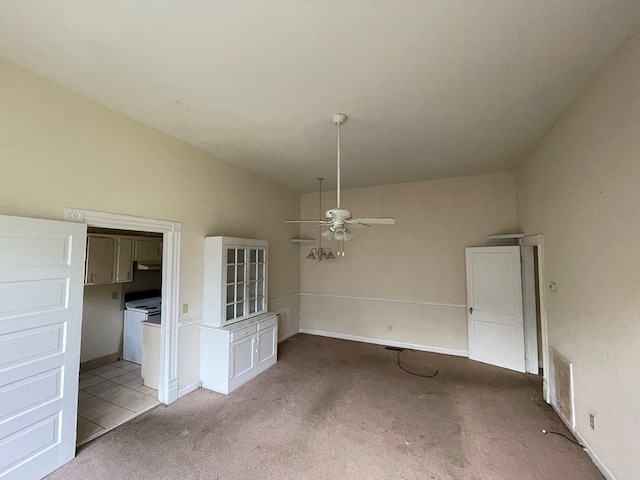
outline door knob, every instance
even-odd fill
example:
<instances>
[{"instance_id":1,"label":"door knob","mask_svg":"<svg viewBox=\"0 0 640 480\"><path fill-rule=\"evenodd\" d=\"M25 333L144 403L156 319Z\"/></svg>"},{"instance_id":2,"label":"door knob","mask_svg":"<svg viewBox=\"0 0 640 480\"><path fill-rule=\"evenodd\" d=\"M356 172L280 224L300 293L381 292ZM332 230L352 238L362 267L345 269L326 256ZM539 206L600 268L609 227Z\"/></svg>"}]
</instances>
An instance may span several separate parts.
<instances>
[{"instance_id":1,"label":"door knob","mask_svg":"<svg viewBox=\"0 0 640 480\"><path fill-rule=\"evenodd\" d=\"M472 314L473 312L473 307L470 307L469 309L469 313Z\"/></svg>"}]
</instances>

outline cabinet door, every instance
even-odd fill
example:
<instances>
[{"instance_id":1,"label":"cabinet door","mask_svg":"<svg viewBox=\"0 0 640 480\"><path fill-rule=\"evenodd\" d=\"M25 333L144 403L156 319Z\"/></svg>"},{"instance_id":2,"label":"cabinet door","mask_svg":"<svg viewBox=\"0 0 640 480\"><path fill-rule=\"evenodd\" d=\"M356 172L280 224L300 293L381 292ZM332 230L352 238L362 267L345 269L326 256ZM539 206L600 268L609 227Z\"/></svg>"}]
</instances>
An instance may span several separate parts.
<instances>
[{"instance_id":1,"label":"cabinet door","mask_svg":"<svg viewBox=\"0 0 640 480\"><path fill-rule=\"evenodd\" d=\"M86 269L85 284L104 284L113 283L114 279L114 265L115 243L115 238L111 237L87 236L87 254Z\"/></svg>"},{"instance_id":2,"label":"cabinet door","mask_svg":"<svg viewBox=\"0 0 640 480\"><path fill-rule=\"evenodd\" d=\"M116 261L115 283L124 283L133 281L133 276L132 272L133 268L133 239L127 238L117 238Z\"/></svg>"},{"instance_id":3,"label":"cabinet door","mask_svg":"<svg viewBox=\"0 0 640 480\"><path fill-rule=\"evenodd\" d=\"M256 361L257 367L257 371L259 372L276 363L277 358L277 325L273 326L257 332L257 357Z\"/></svg>"},{"instance_id":4,"label":"cabinet door","mask_svg":"<svg viewBox=\"0 0 640 480\"><path fill-rule=\"evenodd\" d=\"M158 262L162 261L162 242L158 240L144 240L136 239L135 244L135 261L153 261Z\"/></svg>"},{"instance_id":5,"label":"cabinet door","mask_svg":"<svg viewBox=\"0 0 640 480\"><path fill-rule=\"evenodd\" d=\"M248 290L248 311L249 315L257 314L266 311L266 252L264 248L249 248L249 267Z\"/></svg>"},{"instance_id":6,"label":"cabinet door","mask_svg":"<svg viewBox=\"0 0 640 480\"><path fill-rule=\"evenodd\" d=\"M248 314L245 307L246 295L246 251L244 248L232 247L228 247L226 255L226 297L225 320L227 322L240 319Z\"/></svg>"},{"instance_id":7,"label":"cabinet door","mask_svg":"<svg viewBox=\"0 0 640 480\"><path fill-rule=\"evenodd\" d=\"M230 355L230 390L253 376L255 372L254 355L254 347L257 336L253 335L237 341L231 344Z\"/></svg>"}]
</instances>

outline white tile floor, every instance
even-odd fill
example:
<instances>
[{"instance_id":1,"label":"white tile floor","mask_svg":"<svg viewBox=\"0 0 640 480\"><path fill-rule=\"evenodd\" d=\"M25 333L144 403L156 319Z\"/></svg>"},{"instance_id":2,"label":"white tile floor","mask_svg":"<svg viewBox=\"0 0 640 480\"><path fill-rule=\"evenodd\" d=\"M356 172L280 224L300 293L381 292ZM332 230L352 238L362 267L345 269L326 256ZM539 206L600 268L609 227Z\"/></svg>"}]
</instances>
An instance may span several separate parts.
<instances>
[{"instance_id":1,"label":"white tile floor","mask_svg":"<svg viewBox=\"0 0 640 480\"><path fill-rule=\"evenodd\" d=\"M107 365L80 374L79 382L77 446L89 441L159 404L157 390L144 386L140 373L140 365L123 360Z\"/></svg>"}]
</instances>

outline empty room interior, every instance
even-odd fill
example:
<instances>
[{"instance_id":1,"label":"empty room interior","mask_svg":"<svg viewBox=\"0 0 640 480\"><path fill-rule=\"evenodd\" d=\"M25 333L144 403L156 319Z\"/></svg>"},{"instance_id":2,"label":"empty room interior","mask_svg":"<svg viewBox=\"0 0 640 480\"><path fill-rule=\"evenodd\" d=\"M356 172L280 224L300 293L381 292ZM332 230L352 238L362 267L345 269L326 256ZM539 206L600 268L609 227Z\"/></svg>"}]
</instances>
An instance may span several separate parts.
<instances>
[{"instance_id":1,"label":"empty room interior","mask_svg":"<svg viewBox=\"0 0 640 480\"><path fill-rule=\"evenodd\" d=\"M101 2L9 0L0 9L0 479L62 478L242 478L589 479L630 480L640 478L639 354L640 330L640 4L637 0L324 2Z\"/></svg>"}]
</instances>

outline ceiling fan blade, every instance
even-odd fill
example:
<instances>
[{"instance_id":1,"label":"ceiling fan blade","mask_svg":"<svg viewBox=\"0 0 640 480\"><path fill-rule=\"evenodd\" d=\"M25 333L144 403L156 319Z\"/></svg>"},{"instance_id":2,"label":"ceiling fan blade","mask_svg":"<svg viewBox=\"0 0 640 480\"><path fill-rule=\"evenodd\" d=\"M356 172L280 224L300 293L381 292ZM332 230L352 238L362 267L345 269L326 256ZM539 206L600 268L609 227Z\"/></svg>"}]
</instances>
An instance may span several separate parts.
<instances>
[{"instance_id":1,"label":"ceiling fan blade","mask_svg":"<svg viewBox=\"0 0 640 480\"><path fill-rule=\"evenodd\" d=\"M381 225L385 224L387 225L391 225L395 224L395 217L374 217L370 218L352 218L346 221L350 224L362 224L377 225Z\"/></svg>"},{"instance_id":2,"label":"ceiling fan blade","mask_svg":"<svg viewBox=\"0 0 640 480\"><path fill-rule=\"evenodd\" d=\"M322 220L283 220L287 223L324 223L324 221Z\"/></svg>"},{"instance_id":3,"label":"ceiling fan blade","mask_svg":"<svg viewBox=\"0 0 640 480\"><path fill-rule=\"evenodd\" d=\"M370 227L371 225L363 223L349 223L349 228L352 229L356 230L365 228L366 227Z\"/></svg>"}]
</instances>

